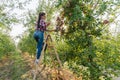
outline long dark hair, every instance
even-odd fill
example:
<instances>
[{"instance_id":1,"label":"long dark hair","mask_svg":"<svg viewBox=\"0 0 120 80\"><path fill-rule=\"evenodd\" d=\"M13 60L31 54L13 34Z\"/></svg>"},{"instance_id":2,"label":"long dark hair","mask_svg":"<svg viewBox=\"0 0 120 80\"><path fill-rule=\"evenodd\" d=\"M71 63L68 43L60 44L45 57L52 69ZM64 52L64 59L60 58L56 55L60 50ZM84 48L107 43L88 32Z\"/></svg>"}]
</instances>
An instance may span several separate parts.
<instances>
[{"instance_id":1,"label":"long dark hair","mask_svg":"<svg viewBox=\"0 0 120 80\"><path fill-rule=\"evenodd\" d=\"M41 16L44 16L46 14L44 12L40 12L38 17L37 26L39 29L40 27L40 25L39 25L41 18Z\"/></svg>"}]
</instances>

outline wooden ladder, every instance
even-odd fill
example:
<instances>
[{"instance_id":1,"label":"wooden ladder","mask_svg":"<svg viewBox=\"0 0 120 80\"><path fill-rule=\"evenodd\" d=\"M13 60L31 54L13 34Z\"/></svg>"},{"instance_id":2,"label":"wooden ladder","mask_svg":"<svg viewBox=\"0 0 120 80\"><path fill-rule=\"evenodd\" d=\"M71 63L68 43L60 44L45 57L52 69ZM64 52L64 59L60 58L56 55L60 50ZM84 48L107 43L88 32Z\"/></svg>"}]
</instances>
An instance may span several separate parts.
<instances>
[{"instance_id":1,"label":"wooden ladder","mask_svg":"<svg viewBox=\"0 0 120 80\"><path fill-rule=\"evenodd\" d=\"M55 46L54 41L52 39L51 35L48 34L45 39L44 42L43 48L41 54L39 64L36 64L35 65L35 70L33 80L36 80L37 72L38 74L39 65L40 63L41 65L44 57L46 45L49 47L53 48L54 52L54 53L50 55L54 55L53 54L56 56L57 61L59 65L58 73L59 72L61 71L63 73L62 80L65 80L64 73L61 61L58 54L56 49ZM59 79L60 76L55 77L58 79L56 80L60 80ZM50 46L48 42L49 42L50 40L51 44ZM55 69L55 64L53 64L53 65ZM53 61L54 61L54 60L53 59Z\"/></svg>"}]
</instances>

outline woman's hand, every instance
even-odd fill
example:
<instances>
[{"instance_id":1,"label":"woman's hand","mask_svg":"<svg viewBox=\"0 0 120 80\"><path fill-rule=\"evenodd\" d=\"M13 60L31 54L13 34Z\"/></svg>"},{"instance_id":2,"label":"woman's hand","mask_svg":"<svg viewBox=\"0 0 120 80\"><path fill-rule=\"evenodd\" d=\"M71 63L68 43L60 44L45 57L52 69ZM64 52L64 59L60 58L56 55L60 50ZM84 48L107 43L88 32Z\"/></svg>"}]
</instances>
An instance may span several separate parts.
<instances>
[{"instance_id":1,"label":"woman's hand","mask_svg":"<svg viewBox=\"0 0 120 80\"><path fill-rule=\"evenodd\" d=\"M52 32L57 30L47 30L45 31Z\"/></svg>"},{"instance_id":2,"label":"woman's hand","mask_svg":"<svg viewBox=\"0 0 120 80\"><path fill-rule=\"evenodd\" d=\"M48 22L47 25L48 27L50 24L50 22Z\"/></svg>"}]
</instances>

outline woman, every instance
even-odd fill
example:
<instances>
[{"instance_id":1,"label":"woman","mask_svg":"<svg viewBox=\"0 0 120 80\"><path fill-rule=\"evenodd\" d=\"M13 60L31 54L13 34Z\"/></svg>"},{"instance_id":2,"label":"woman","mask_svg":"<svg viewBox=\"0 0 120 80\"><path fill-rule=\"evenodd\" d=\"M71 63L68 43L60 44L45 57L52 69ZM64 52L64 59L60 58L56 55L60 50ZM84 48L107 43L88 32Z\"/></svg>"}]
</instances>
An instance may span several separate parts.
<instances>
[{"instance_id":1,"label":"woman","mask_svg":"<svg viewBox=\"0 0 120 80\"><path fill-rule=\"evenodd\" d=\"M36 29L34 33L34 37L37 43L37 50L36 61L34 61L38 64L41 53L42 49L42 46L44 38L44 31L49 31L45 29L47 28L46 27L50 25L50 23L46 23L45 21L46 17L44 12L40 13L39 14L39 15L37 23Z\"/></svg>"}]
</instances>

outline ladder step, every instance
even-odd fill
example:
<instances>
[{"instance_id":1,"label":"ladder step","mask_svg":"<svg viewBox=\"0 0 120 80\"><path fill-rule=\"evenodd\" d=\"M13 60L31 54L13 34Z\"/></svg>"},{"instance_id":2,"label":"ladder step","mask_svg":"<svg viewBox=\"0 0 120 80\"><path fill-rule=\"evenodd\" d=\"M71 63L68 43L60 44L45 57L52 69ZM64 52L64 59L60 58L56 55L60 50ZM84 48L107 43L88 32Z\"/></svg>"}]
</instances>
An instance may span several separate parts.
<instances>
[{"instance_id":1,"label":"ladder step","mask_svg":"<svg viewBox=\"0 0 120 80\"><path fill-rule=\"evenodd\" d=\"M55 46L48 46L48 48L53 48Z\"/></svg>"},{"instance_id":2,"label":"ladder step","mask_svg":"<svg viewBox=\"0 0 120 80\"><path fill-rule=\"evenodd\" d=\"M55 55L55 53L50 53L51 55Z\"/></svg>"}]
</instances>

